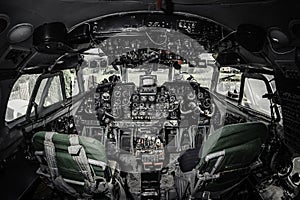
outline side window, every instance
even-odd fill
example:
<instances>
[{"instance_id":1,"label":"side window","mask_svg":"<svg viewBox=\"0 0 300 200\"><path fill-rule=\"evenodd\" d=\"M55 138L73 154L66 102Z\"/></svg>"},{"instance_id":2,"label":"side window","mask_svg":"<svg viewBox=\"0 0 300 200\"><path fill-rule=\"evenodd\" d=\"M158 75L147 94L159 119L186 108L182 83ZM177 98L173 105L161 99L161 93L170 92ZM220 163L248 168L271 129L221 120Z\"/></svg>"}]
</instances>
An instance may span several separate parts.
<instances>
[{"instance_id":1,"label":"side window","mask_svg":"<svg viewBox=\"0 0 300 200\"><path fill-rule=\"evenodd\" d=\"M262 80L247 78L245 80L244 93L243 98L241 103L242 105L261 112L266 114L270 115L270 102L267 98L263 98L263 95L268 93L265 82Z\"/></svg>"},{"instance_id":2,"label":"side window","mask_svg":"<svg viewBox=\"0 0 300 200\"><path fill-rule=\"evenodd\" d=\"M43 106L46 107L47 107L53 104L57 103L61 101L63 101L63 97L62 92L61 82L59 76L56 76L49 78L50 83L49 86L48 91L45 97L45 100ZM41 86L40 88L42 89Z\"/></svg>"},{"instance_id":3,"label":"side window","mask_svg":"<svg viewBox=\"0 0 300 200\"><path fill-rule=\"evenodd\" d=\"M20 77L15 83L12 89L7 106L6 112L5 119L7 122L12 121L17 118L25 115L31 95L36 81L40 74L25 74Z\"/></svg>"},{"instance_id":4,"label":"side window","mask_svg":"<svg viewBox=\"0 0 300 200\"><path fill-rule=\"evenodd\" d=\"M237 69L230 67L221 67L219 71L219 77L217 85L216 92L223 95L228 97L232 99L238 100L240 91L241 79L241 77L242 73Z\"/></svg>"},{"instance_id":5,"label":"side window","mask_svg":"<svg viewBox=\"0 0 300 200\"><path fill-rule=\"evenodd\" d=\"M66 97L69 98L78 94L79 94L79 88L77 76L76 71L75 69L67 69L62 71L63 73L65 83L66 93Z\"/></svg>"}]
</instances>

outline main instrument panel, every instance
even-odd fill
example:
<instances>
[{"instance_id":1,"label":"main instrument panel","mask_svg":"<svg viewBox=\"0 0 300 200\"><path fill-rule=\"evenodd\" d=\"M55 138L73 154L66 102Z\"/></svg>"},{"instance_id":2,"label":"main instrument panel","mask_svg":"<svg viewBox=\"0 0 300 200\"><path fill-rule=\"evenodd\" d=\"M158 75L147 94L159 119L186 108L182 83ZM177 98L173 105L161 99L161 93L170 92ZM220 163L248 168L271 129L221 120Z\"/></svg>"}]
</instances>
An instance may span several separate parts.
<instances>
[{"instance_id":1,"label":"main instrument panel","mask_svg":"<svg viewBox=\"0 0 300 200\"><path fill-rule=\"evenodd\" d=\"M186 81L177 81L173 82L167 82L160 86L149 86L136 88L135 83L111 83L111 82L99 84L94 95L95 101L95 108L98 118L102 125L106 125L112 121L122 121L127 120L132 121L144 121L164 119L171 120L180 120L185 114L191 114L195 117L207 117L212 111L211 109L212 105L208 89L202 87L197 83Z\"/></svg>"},{"instance_id":2,"label":"main instrument panel","mask_svg":"<svg viewBox=\"0 0 300 200\"><path fill-rule=\"evenodd\" d=\"M104 80L89 92L82 100L81 104L75 117L75 121L80 121L83 126L78 132L78 134L96 138L102 142L106 147L106 154L109 159L118 161L124 171L131 173L137 173L148 174L158 173L169 163L178 158L182 151L192 148L199 148L204 135L208 133L212 110L212 105L209 91L205 88L201 87L197 82L189 81L190 80L166 82L158 86L154 75L144 75L140 77L140 85L138 86L131 82L121 82L118 77L110 77L109 80ZM145 178L142 178L142 185L147 182ZM134 187L128 189L133 193L135 193ZM130 180L132 184L137 180Z\"/></svg>"},{"instance_id":3,"label":"main instrument panel","mask_svg":"<svg viewBox=\"0 0 300 200\"><path fill-rule=\"evenodd\" d=\"M144 172L161 170L165 164L179 155L181 151L191 148L195 148L200 146L203 135L207 134L211 117L212 109L212 105L209 92L206 88L201 87L198 83L191 81L180 81L166 82L161 85L157 85L155 75L145 75L140 77L140 86L135 85L133 82L121 82L119 78L114 75L107 80L104 80L89 92L82 100L81 104L75 117L75 121L81 121L82 127L78 134L96 138L102 142L107 148L107 156L112 159L116 159L131 166L134 169L139 169Z\"/></svg>"},{"instance_id":4,"label":"main instrument panel","mask_svg":"<svg viewBox=\"0 0 300 200\"><path fill-rule=\"evenodd\" d=\"M131 118L134 120L149 120L156 119L154 120L165 119L179 119L180 116L179 111L179 103L176 98L175 94L171 93L163 86L161 87L157 87L156 92L154 93L143 92L143 90L137 91L131 96L131 102L130 106L131 112Z\"/></svg>"}]
</instances>

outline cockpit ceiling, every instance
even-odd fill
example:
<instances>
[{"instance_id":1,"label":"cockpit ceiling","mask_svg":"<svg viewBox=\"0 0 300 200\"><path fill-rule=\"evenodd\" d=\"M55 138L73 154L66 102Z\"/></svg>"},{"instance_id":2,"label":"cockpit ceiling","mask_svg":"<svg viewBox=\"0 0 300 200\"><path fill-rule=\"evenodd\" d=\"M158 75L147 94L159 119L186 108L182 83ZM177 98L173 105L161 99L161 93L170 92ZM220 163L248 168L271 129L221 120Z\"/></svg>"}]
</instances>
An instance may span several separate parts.
<instances>
[{"instance_id":1,"label":"cockpit ceiling","mask_svg":"<svg viewBox=\"0 0 300 200\"><path fill-rule=\"evenodd\" d=\"M216 5L220 4L225 5L230 4L228 5L243 4L261 3L269 3L277 1L275 0L177 0L173 1L174 4L187 5Z\"/></svg>"},{"instance_id":2,"label":"cockpit ceiling","mask_svg":"<svg viewBox=\"0 0 300 200\"><path fill-rule=\"evenodd\" d=\"M156 2L154 1L95 1L60 1L42 0L37 2L25 1L12 0L1 2L0 12L9 16L9 27L1 34L0 47L9 44L5 38L10 28L19 23L24 22L29 22L36 27L46 22L61 21L69 28L83 21L101 16L119 12L140 11L156 11ZM242 4L240 0L234 1L230 0L222 1L196 1L194 6L191 1L176 0L174 7L174 12L184 12L194 14L208 18L218 22L235 30L239 24L246 23L257 24L267 29L272 26L283 28L287 30L291 19L297 19L298 15L299 5L290 4L285 1L258 1L251 0L249 4ZM31 43L28 41L23 44L29 47ZM283 15L283 13L289 13L289 15ZM65 13L75 13L66 15ZM249 12L250 9L254 12Z\"/></svg>"},{"instance_id":3,"label":"cockpit ceiling","mask_svg":"<svg viewBox=\"0 0 300 200\"><path fill-rule=\"evenodd\" d=\"M138 49L147 48L168 49L175 52L177 48L191 56L191 51L198 52L204 50L213 53L226 50L231 45L236 45L234 31L215 22L205 18L185 13L174 13L174 15L167 15L162 12L157 11L153 12L145 11L136 11L134 12L112 14L88 20L78 24L69 29L66 41L62 41L76 49L74 53L81 53L86 49L97 47L107 56L113 56L120 55L127 52L125 48L131 48L134 42L139 46L133 47ZM43 40L44 34L51 34L47 32L43 33L43 25L36 28L33 37L33 42L34 47L38 52L33 53L24 67L14 69L18 70L22 68L23 73L29 73L39 69L43 71L64 53L63 52L54 50L50 52L48 47ZM240 47L241 56L233 52L232 56L224 54L228 59L223 60L222 56L219 55L217 59L220 65L234 65L237 60L238 65L245 66L249 64L259 68L271 68L265 59L246 51L244 48ZM54 23L44 30L51 31L56 34L60 31L57 29L58 23ZM187 42L193 46L197 46L197 48L183 50ZM21 54L14 57L24 57L21 51ZM13 51L21 50L12 48ZM79 39L81 44L76 43ZM24 52L31 50L25 49ZM176 44L180 40L180 44ZM6 54L11 54L11 51ZM21 63L14 63L16 65Z\"/></svg>"},{"instance_id":4,"label":"cockpit ceiling","mask_svg":"<svg viewBox=\"0 0 300 200\"><path fill-rule=\"evenodd\" d=\"M230 5L239 4L260 3L264 2L268 3L277 1L275 0L195 0L177 0L173 1L174 4L185 5L208 5L215 4L213 5L222 4L232 4ZM147 0L142 1L136 0L60 0L58 1L65 2L78 2L93 3L97 3L102 2L100 3L107 2L134 2L148 4L152 4L156 2L153 0L145 1Z\"/></svg>"}]
</instances>

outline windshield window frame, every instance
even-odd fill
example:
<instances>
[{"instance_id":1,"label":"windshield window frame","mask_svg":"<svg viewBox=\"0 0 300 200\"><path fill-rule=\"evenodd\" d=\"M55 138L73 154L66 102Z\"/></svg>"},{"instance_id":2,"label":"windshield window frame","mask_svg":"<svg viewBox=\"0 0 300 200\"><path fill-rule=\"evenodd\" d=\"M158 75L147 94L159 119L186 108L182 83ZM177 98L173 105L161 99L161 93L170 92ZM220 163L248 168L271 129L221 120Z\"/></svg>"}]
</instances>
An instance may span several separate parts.
<instances>
[{"instance_id":1,"label":"windshield window frame","mask_svg":"<svg viewBox=\"0 0 300 200\"><path fill-rule=\"evenodd\" d=\"M212 91L219 96L223 97L228 102L232 103L238 107L242 110L247 110L268 118L269 119L272 117L268 114L259 110L245 106L242 103L244 94L245 86L245 80L248 79L253 79L260 80L264 82L267 90L266 93L272 93L276 91L274 89L269 80L273 80L275 75L273 71L262 69L253 68L253 66L249 65L245 66L220 66L218 70L217 71L217 75L216 84ZM220 76L220 71L221 67L229 67L240 70L241 76L240 87L238 99L231 98L221 93L217 92L217 87ZM273 76L273 78L271 79L266 77L269 76Z\"/></svg>"},{"instance_id":2,"label":"windshield window frame","mask_svg":"<svg viewBox=\"0 0 300 200\"><path fill-rule=\"evenodd\" d=\"M30 99L26 114L26 119L30 121L31 120L36 117L43 117L43 112L46 112L47 110L54 109L52 108L57 106L55 105L60 105L67 100L66 96L65 85L63 74L63 72L61 71L56 71L58 72L50 73L45 73L39 76L37 81L36 82L33 92ZM44 79L48 79L46 85L46 86L51 83L50 79L48 78L54 78L55 76L59 76L61 85L62 93L62 97L63 97L62 101L57 102L51 105L51 106L46 107L42 106L44 105L45 98L42 93L40 104L39 102L39 104L37 108L37 112L42 115L34 116L36 115L32 115L32 111L34 108L34 103L36 99L37 94L40 88L41 83ZM45 94L48 94L48 88L47 91L46 90Z\"/></svg>"}]
</instances>

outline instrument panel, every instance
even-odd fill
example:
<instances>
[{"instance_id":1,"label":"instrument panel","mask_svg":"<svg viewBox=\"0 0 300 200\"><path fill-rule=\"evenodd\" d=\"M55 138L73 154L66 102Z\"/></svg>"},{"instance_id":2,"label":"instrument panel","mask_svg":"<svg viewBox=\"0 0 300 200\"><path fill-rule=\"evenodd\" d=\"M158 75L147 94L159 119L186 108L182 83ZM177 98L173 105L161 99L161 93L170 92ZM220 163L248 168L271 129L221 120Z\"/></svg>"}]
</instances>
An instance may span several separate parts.
<instances>
[{"instance_id":1,"label":"instrument panel","mask_svg":"<svg viewBox=\"0 0 300 200\"><path fill-rule=\"evenodd\" d=\"M180 108L181 115L187 114L191 114L195 116L192 117L203 118L207 118L212 112L212 104L211 100L210 95L207 88L205 88L201 87L199 83L194 82L184 81L176 81L172 82L168 82L164 83L164 86L171 92L175 94L177 98L180 102Z\"/></svg>"},{"instance_id":2,"label":"instrument panel","mask_svg":"<svg viewBox=\"0 0 300 200\"><path fill-rule=\"evenodd\" d=\"M196 122L194 123L200 123L201 119L209 119L209 116L212 112L212 103L208 89L201 87L198 83L187 81L182 81L166 82L161 86L156 86L138 87L133 83L110 82L106 81L99 84L92 92L93 94L85 96L81 105L79 106L78 113L81 117L80 120L90 119L92 115L96 115L101 127L116 121L126 121L130 122L139 121L147 121L164 119L165 120L178 120L180 125L180 121L191 116Z\"/></svg>"},{"instance_id":3,"label":"instrument panel","mask_svg":"<svg viewBox=\"0 0 300 200\"><path fill-rule=\"evenodd\" d=\"M197 83L189 81L182 81L166 82L161 86L146 86L138 87L133 83L109 82L101 82L89 95L85 96L77 112L76 121L81 120L87 121L83 124L90 124L89 119L94 119L98 121L97 123L93 122L92 125L108 126L110 124L126 124L126 127L135 126L137 122L149 122L150 126L159 121L166 123L171 120L176 121L178 126L204 125L209 124L211 115L213 110L210 95L207 89L202 87ZM89 116L91 115L96 115L96 117Z\"/></svg>"},{"instance_id":4,"label":"instrument panel","mask_svg":"<svg viewBox=\"0 0 300 200\"><path fill-rule=\"evenodd\" d=\"M117 83L114 87L112 93L112 102L111 100L112 106L112 115L114 116L115 120L128 120L131 118L130 113L130 99L135 89L135 87L134 83Z\"/></svg>"},{"instance_id":5,"label":"instrument panel","mask_svg":"<svg viewBox=\"0 0 300 200\"><path fill-rule=\"evenodd\" d=\"M161 87L157 87L156 93L145 93L143 89L141 89L133 94L131 98L131 103L130 107L131 111L131 118L134 120L141 120L164 119L180 119L179 109L179 105L177 100L175 94L170 93L164 86Z\"/></svg>"},{"instance_id":6,"label":"instrument panel","mask_svg":"<svg viewBox=\"0 0 300 200\"><path fill-rule=\"evenodd\" d=\"M141 79L141 86L136 86L133 82L123 83L117 79L109 78L116 81L111 81L105 80L100 83L83 98L76 117L76 121L81 120L82 127L78 134L95 138L102 142L106 147L106 154L109 159L118 160L125 165L144 172L155 171L159 171L171 160L178 156L180 152L190 148L199 147L202 136L207 134L211 117L208 115L212 112L211 105L210 95L207 89L202 87L197 83L190 81L180 81L166 82L158 87L155 81L149 81L151 76L147 75L146 79ZM88 119L86 116L93 115L95 119L91 116Z\"/></svg>"},{"instance_id":7,"label":"instrument panel","mask_svg":"<svg viewBox=\"0 0 300 200\"><path fill-rule=\"evenodd\" d=\"M106 37L114 33L118 33L135 30L140 31L145 30L141 27L146 27L149 29L155 29L159 28L166 29L170 29L181 32L192 37L196 38L201 45L208 47L217 42L225 35L229 32L219 25L215 24L215 23L202 18L200 19L196 17L192 16L167 15L160 13L150 13L152 14L146 13L125 14L121 15L117 15L104 18L98 21L93 21L88 24L92 27L92 34L95 40L102 40ZM135 36L139 36L136 33Z\"/></svg>"}]
</instances>

